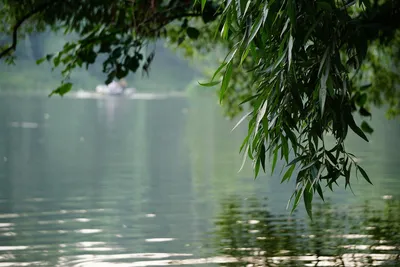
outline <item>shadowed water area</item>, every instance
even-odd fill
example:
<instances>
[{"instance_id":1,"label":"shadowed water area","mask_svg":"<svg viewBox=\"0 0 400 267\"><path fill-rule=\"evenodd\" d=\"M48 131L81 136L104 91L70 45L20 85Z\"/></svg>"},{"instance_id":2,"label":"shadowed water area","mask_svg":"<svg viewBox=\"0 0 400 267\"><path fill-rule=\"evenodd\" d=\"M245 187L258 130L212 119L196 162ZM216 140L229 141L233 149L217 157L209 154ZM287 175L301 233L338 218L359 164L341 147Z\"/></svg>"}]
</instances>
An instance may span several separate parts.
<instances>
[{"instance_id":1,"label":"shadowed water area","mask_svg":"<svg viewBox=\"0 0 400 267\"><path fill-rule=\"evenodd\" d=\"M242 159L238 150L247 130L245 124L231 133L234 123L223 118L215 97L180 97L151 100L114 98L92 99L0 96L0 266L72 266L76 267L103 266L161 266L168 265L209 266L345 266L400 266L400 185L399 181L400 125L397 121L386 121L382 112L377 113L370 124L375 130L368 144L354 136L349 137L348 146L368 172L375 186L354 177L351 189L336 188L333 194L326 188L326 204L316 198L314 206L314 222L309 221L302 204L293 215L285 207L294 187L294 180L280 185L279 172L283 164L278 162L276 174L270 175L270 164L266 173L255 180L249 164L238 174Z\"/></svg>"}]
</instances>

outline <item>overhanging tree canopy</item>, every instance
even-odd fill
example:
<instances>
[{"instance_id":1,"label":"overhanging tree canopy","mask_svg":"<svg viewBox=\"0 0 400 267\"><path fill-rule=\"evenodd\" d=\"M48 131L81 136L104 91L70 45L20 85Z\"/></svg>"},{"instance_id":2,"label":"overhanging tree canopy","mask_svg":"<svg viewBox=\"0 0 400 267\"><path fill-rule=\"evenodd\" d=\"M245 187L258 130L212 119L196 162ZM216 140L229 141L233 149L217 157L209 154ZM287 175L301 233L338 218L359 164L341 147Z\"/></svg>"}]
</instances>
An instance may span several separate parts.
<instances>
[{"instance_id":1,"label":"overhanging tree canopy","mask_svg":"<svg viewBox=\"0 0 400 267\"><path fill-rule=\"evenodd\" d=\"M12 52L17 45L18 34L50 27L54 30L77 33L80 37L79 41L67 43L59 53L45 57L56 67L62 65L65 82L53 92L62 95L70 90L72 85L67 80L72 69L93 64L99 54L107 55L102 67L108 76L107 83L116 78L121 78L141 68L147 72L155 53L143 56L142 48L155 39L165 38L187 50L208 51L217 44L229 49L229 53L207 86L219 85L221 102L231 116L237 114L242 103L248 103L251 111L247 114L248 134L241 149L253 162L256 176L261 168L265 169L266 156L269 152L273 170L279 157L287 163L282 182L296 176L296 186L292 197L294 210L303 197L310 216L312 199L315 191L323 198L323 186L333 187L340 177L344 177L346 187L350 185L351 170L355 170L370 182L367 174L357 162L354 155L346 151L344 142L350 129L366 141L366 133L373 133L366 120L359 127L352 116L356 111L362 116L370 116L369 108L371 104L388 104L390 115L397 115L400 109L399 80L398 73L400 34L400 2L396 0L360 0L356 1L330 0L230 0L221 1L143 0L59 0L2 0L1 5L2 32L11 36L0 53L0 58L12 59ZM335 138L335 144L329 147L325 141L327 132Z\"/></svg>"}]
</instances>

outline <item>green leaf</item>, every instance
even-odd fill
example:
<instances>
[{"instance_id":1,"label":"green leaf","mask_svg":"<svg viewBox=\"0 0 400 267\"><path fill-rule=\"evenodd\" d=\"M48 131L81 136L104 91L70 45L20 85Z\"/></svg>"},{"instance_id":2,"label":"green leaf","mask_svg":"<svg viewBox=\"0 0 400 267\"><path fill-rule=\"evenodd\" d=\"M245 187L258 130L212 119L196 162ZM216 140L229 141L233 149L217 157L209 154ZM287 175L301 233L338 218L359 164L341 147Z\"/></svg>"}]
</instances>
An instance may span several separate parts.
<instances>
[{"instance_id":1,"label":"green leaf","mask_svg":"<svg viewBox=\"0 0 400 267\"><path fill-rule=\"evenodd\" d=\"M322 189L319 183L317 183L316 182L315 187L319 195L323 201L325 201L324 198L323 194Z\"/></svg>"},{"instance_id":2,"label":"green leaf","mask_svg":"<svg viewBox=\"0 0 400 267\"><path fill-rule=\"evenodd\" d=\"M218 76L218 74L227 64L225 61L224 64L223 62L215 72L213 75L212 79L211 80L212 82L215 78L217 74Z\"/></svg>"},{"instance_id":3,"label":"green leaf","mask_svg":"<svg viewBox=\"0 0 400 267\"><path fill-rule=\"evenodd\" d=\"M372 129L366 121L363 121L361 125L361 129L365 132L369 134L372 134L374 130Z\"/></svg>"},{"instance_id":4,"label":"green leaf","mask_svg":"<svg viewBox=\"0 0 400 267\"><path fill-rule=\"evenodd\" d=\"M222 82L220 81L212 81L214 82L202 83L198 82L199 85L206 87L212 87Z\"/></svg>"},{"instance_id":5,"label":"green leaf","mask_svg":"<svg viewBox=\"0 0 400 267\"><path fill-rule=\"evenodd\" d=\"M362 107L366 104L367 100L367 94L364 93L360 95L356 98L356 102L358 106Z\"/></svg>"},{"instance_id":6,"label":"green leaf","mask_svg":"<svg viewBox=\"0 0 400 267\"><path fill-rule=\"evenodd\" d=\"M232 73L233 65L231 61L227 66L222 82L221 88L220 91L220 103L223 100L224 96L229 84Z\"/></svg>"},{"instance_id":7,"label":"green leaf","mask_svg":"<svg viewBox=\"0 0 400 267\"><path fill-rule=\"evenodd\" d=\"M288 58L289 64L288 68L290 69L292 58L292 51L293 47L294 39L292 35L290 35L288 47Z\"/></svg>"},{"instance_id":8,"label":"green leaf","mask_svg":"<svg viewBox=\"0 0 400 267\"><path fill-rule=\"evenodd\" d=\"M305 156L303 155L301 156L300 156L296 158L289 163L288 164L287 166L294 165L298 162L308 157Z\"/></svg>"},{"instance_id":9,"label":"green leaf","mask_svg":"<svg viewBox=\"0 0 400 267\"><path fill-rule=\"evenodd\" d=\"M321 109L321 118L323 115L326 101L327 91L327 81L329 77L330 66L330 62L329 58L326 62L325 68L325 72L323 74L321 78L321 83L319 93L320 111Z\"/></svg>"},{"instance_id":10,"label":"green leaf","mask_svg":"<svg viewBox=\"0 0 400 267\"><path fill-rule=\"evenodd\" d=\"M312 220L312 207L313 191L309 182L308 181L304 191L304 201L307 213Z\"/></svg>"},{"instance_id":11,"label":"green leaf","mask_svg":"<svg viewBox=\"0 0 400 267\"><path fill-rule=\"evenodd\" d=\"M204 8L206 4L207 0L201 0L201 7L202 13L204 10Z\"/></svg>"},{"instance_id":12,"label":"green leaf","mask_svg":"<svg viewBox=\"0 0 400 267\"><path fill-rule=\"evenodd\" d=\"M65 83L63 84L56 89L52 91L49 95L49 97L53 95L54 94L60 94L58 95L62 96L68 92L72 89L72 83Z\"/></svg>"},{"instance_id":13,"label":"green leaf","mask_svg":"<svg viewBox=\"0 0 400 267\"><path fill-rule=\"evenodd\" d=\"M186 30L186 32L189 38L195 40L199 37L200 33L200 31L195 28L191 27L188 27Z\"/></svg>"},{"instance_id":14,"label":"green leaf","mask_svg":"<svg viewBox=\"0 0 400 267\"><path fill-rule=\"evenodd\" d=\"M284 136L282 139L282 154L286 161L287 162L288 162L289 152L288 143L286 138Z\"/></svg>"},{"instance_id":15,"label":"green leaf","mask_svg":"<svg viewBox=\"0 0 400 267\"><path fill-rule=\"evenodd\" d=\"M249 112L242 117L233 128L231 131L231 132L235 130L249 115L253 113L252 111L250 112Z\"/></svg>"},{"instance_id":16,"label":"green leaf","mask_svg":"<svg viewBox=\"0 0 400 267\"><path fill-rule=\"evenodd\" d=\"M259 158L261 162L262 167L265 174L265 161L266 159L265 155L266 153L265 146L266 145L262 144L260 150Z\"/></svg>"},{"instance_id":17,"label":"green leaf","mask_svg":"<svg viewBox=\"0 0 400 267\"><path fill-rule=\"evenodd\" d=\"M295 165L293 165L289 168L288 169L284 175L281 181L281 183L282 183L287 180L291 180L290 179L295 168Z\"/></svg>"},{"instance_id":18,"label":"green leaf","mask_svg":"<svg viewBox=\"0 0 400 267\"><path fill-rule=\"evenodd\" d=\"M303 192L303 190L296 190L295 193L295 200L293 204L293 206L291 212L292 214L294 211L297 207L300 201L301 196Z\"/></svg>"},{"instance_id":19,"label":"green leaf","mask_svg":"<svg viewBox=\"0 0 400 267\"><path fill-rule=\"evenodd\" d=\"M44 57L42 58L37 60L36 63L38 65L39 65L45 61L46 61L46 58Z\"/></svg>"},{"instance_id":20,"label":"green leaf","mask_svg":"<svg viewBox=\"0 0 400 267\"><path fill-rule=\"evenodd\" d=\"M53 58L53 54L50 54L46 55L46 60L49 61Z\"/></svg>"},{"instance_id":21,"label":"green leaf","mask_svg":"<svg viewBox=\"0 0 400 267\"><path fill-rule=\"evenodd\" d=\"M373 185L367 174L363 168L358 165L357 164L357 169L359 170L366 181L372 185Z\"/></svg>"},{"instance_id":22,"label":"green leaf","mask_svg":"<svg viewBox=\"0 0 400 267\"><path fill-rule=\"evenodd\" d=\"M254 38L258 32L261 26L263 21L261 16L260 15L257 19L257 21L253 26L251 30L251 33L249 38L247 42L247 45L249 45Z\"/></svg>"},{"instance_id":23,"label":"green leaf","mask_svg":"<svg viewBox=\"0 0 400 267\"><path fill-rule=\"evenodd\" d=\"M371 117L372 116L370 112L366 109L363 107L361 108L360 108L359 112L361 116L367 117Z\"/></svg>"},{"instance_id":24,"label":"green leaf","mask_svg":"<svg viewBox=\"0 0 400 267\"><path fill-rule=\"evenodd\" d=\"M272 175L276 166L278 155L278 148L279 147L275 148L274 153L274 154L271 170L271 175Z\"/></svg>"},{"instance_id":25,"label":"green leaf","mask_svg":"<svg viewBox=\"0 0 400 267\"><path fill-rule=\"evenodd\" d=\"M326 2L322 1L318 1L317 4L317 8L320 9L325 10L331 12L332 10L332 8L330 4Z\"/></svg>"},{"instance_id":26,"label":"green leaf","mask_svg":"<svg viewBox=\"0 0 400 267\"><path fill-rule=\"evenodd\" d=\"M347 112L349 113L345 113L346 119L347 122L350 128L359 136L366 141L369 142L368 139L362 130L357 126L351 113Z\"/></svg>"}]
</instances>

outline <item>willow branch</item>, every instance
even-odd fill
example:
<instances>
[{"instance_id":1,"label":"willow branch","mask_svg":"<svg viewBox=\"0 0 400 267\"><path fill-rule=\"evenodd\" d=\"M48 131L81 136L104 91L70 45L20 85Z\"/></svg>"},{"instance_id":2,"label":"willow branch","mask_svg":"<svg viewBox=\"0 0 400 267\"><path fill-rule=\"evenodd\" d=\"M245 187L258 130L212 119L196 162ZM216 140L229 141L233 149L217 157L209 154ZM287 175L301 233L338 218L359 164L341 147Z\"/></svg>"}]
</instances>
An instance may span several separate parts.
<instances>
[{"instance_id":1,"label":"willow branch","mask_svg":"<svg viewBox=\"0 0 400 267\"><path fill-rule=\"evenodd\" d=\"M12 39L12 44L7 48L0 52L0 59L4 57L16 49L18 41L18 30L25 21L34 15L45 10L47 8L53 3L51 2L40 5L19 19L16 23L13 28Z\"/></svg>"}]
</instances>

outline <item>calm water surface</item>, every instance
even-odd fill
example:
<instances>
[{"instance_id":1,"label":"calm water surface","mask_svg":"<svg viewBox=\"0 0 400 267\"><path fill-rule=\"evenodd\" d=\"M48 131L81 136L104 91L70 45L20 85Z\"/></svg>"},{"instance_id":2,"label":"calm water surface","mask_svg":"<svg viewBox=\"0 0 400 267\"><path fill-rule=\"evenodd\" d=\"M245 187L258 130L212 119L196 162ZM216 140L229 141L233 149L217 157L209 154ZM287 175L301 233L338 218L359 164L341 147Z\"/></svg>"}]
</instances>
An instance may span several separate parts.
<instances>
[{"instance_id":1,"label":"calm water surface","mask_svg":"<svg viewBox=\"0 0 400 267\"><path fill-rule=\"evenodd\" d=\"M301 206L293 216L285 208L293 187L292 181L281 186L278 175L267 175L254 179L249 165L238 174L242 156L237 153L245 132L245 126L231 133L234 123L224 119L214 97L174 98L161 100L87 99L1 96L0 101L0 266L161 266L165 265L236 266L256 265L261 266L399 266L400 236L400 184L399 180L400 124L395 121L387 122L382 114L376 115L370 124L376 129L369 144L350 136L348 146L368 171L375 185L371 186L361 179L353 181L353 192L337 188L334 195L326 190L327 203L323 205L317 201L314 207L314 222L309 221Z\"/></svg>"}]
</instances>

